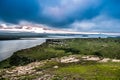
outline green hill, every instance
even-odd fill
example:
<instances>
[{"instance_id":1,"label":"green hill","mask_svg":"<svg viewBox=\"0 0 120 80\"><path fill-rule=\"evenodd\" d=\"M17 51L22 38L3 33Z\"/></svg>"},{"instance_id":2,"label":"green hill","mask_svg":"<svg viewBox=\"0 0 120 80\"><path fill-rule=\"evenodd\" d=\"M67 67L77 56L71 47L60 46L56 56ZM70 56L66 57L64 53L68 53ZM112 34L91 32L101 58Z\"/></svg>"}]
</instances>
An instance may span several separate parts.
<instances>
[{"instance_id":1,"label":"green hill","mask_svg":"<svg viewBox=\"0 0 120 80\"><path fill-rule=\"evenodd\" d=\"M8 68L12 66L24 65L35 61L39 61L47 59L55 58L56 57L60 57L68 55L76 54L85 55L96 55L100 57L105 57L117 59L120 59L120 39L114 38L108 38L104 39L98 38L92 39L92 38L90 39L48 39L45 44L44 42L43 44L32 48L21 50L16 52L9 58L1 62L0 63L0 68Z\"/></svg>"}]
</instances>

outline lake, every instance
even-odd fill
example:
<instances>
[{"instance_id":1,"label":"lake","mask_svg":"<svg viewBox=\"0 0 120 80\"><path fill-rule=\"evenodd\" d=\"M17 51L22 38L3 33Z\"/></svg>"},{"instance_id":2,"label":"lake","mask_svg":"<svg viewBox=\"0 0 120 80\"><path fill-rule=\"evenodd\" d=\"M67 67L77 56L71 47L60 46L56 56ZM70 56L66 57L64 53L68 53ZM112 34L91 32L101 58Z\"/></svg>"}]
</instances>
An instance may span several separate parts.
<instances>
[{"instance_id":1,"label":"lake","mask_svg":"<svg viewBox=\"0 0 120 80\"><path fill-rule=\"evenodd\" d=\"M28 39L14 40L4 40L0 41L0 61L1 61L9 57L15 52L19 50L33 47L41 44L45 42L47 40L43 38L35 38L33 39Z\"/></svg>"},{"instance_id":2,"label":"lake","mask_svg":"<svg viewBox=\"0 0 120 80\"><path fill-rule=\"evenodd\" d=\"M46 40L47 39L54 39L52 38L56 39L67 38L96 38L101 37L102 38L106 38L109 36L99 34L97 35L78 35L64 36L56 36L56 38L53 37L55 36L52 37L51 35L51 38L34 38L27 39L13 40L0 40L0 61L1 61L9 57L15 52L19 50L33 47L41 44L45 42Z\"/></svg>"}]
</instances>

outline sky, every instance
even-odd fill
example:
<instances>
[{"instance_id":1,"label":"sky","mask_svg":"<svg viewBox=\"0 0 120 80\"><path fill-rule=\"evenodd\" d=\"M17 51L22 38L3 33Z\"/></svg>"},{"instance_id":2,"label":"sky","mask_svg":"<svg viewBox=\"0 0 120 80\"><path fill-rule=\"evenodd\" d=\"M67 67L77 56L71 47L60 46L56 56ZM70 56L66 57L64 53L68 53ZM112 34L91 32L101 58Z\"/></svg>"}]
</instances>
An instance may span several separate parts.
<instances>
[{"instance_id":1,"label":"sky","mask_svg":"<svg viewBox=\"0 0 120 80\"><path fill-rule=\"evenodd\" d=\"M96 32L120 32L120 0L0 0L0 23L4 23L19 24L22 22L23 23L31 23L36 24L45 25L52 28L66 29L67 30L77 31Z\"/></svg>"}]
</instances>

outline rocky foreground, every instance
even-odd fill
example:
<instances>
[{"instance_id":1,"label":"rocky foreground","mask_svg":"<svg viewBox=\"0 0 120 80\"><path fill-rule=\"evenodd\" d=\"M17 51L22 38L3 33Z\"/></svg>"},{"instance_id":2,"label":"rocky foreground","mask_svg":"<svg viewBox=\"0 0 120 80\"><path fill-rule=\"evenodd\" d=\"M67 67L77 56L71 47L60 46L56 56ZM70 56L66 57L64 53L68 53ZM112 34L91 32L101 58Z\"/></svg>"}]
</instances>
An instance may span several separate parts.
<instances>
[{"instance_id":1,"label":"rocky foreground","mask_svg":"<svg viewBox=\"0 0 120 80\"><path fill-rule=\"evenodd\" d=\"M120 80L120 39L116 38L107 38L105 39L98 38L94 39L56 39L50 40L52 39L47 40L46 43L44 43L35 47L28 49L23 50L15 52L11 57L1 62L0 63L0 80Z\"/></svg>"},{"instance_id":2,"label":"rocky foreground","mask_svg":"<svg viewBox=\"0 0 120 80\"><path fill-rule=\"evenodd\" d=\"M58 65L61 64L62 64L66 65L72 63L78 63L86 61L93 61L99 63L115 62L120 62L120 60L107 58L102 58L90 55L91 56L87 56L73 55L69 55L71 56L66 56L59 58L53 58L49 60L45 60L38 62L33 62L27 65L23 66L14 67L6 69L4 69L0 70L0 80L4 79L7 80L52 80L56 75L52 73L47 72L48 68L49 69L55 70L62 66ZM50 63L52 64L49 64Z\"/></svg>"}]
</instances>

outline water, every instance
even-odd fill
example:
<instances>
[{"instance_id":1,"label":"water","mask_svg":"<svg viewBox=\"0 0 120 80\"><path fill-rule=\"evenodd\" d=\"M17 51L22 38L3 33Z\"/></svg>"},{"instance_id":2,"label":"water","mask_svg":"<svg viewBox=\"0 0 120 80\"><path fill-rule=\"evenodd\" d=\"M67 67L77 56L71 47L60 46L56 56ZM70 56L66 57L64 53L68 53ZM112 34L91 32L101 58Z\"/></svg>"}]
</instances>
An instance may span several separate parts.
<instances>
[{"instance_id":1,"label":"water","mask_svg":"<svg viewBox=\"0 0 120 80\"><path fill-rule=\"evenodd\" d=\"M38 38L34 39L30 39L16 40L8 40L0 41L0 61L1 61L9 57L15 52L19 50L33 47L41 44L47 40L45 39Z\"/></svg>"},{"instance_id":2,"label":"water","mask_svg":"<svg viewBox=\"0 0 120 80\"><path fill-rule=\"evenodd\" d=\"M31 39L17 40L10 40L0 41L0 61L1 61L9 57L15 52L19 50L33 47L41 44L47 40L45 39L53 39L55 36L52 37L51 35L51 38L37 38ZM100 37L103 38L107 38L108 36L100 34L96 35L97 34L93 35L78 35L64 36L56 36L56 39L67 38L96 38Z\"/></svg>"}]
</instances>

